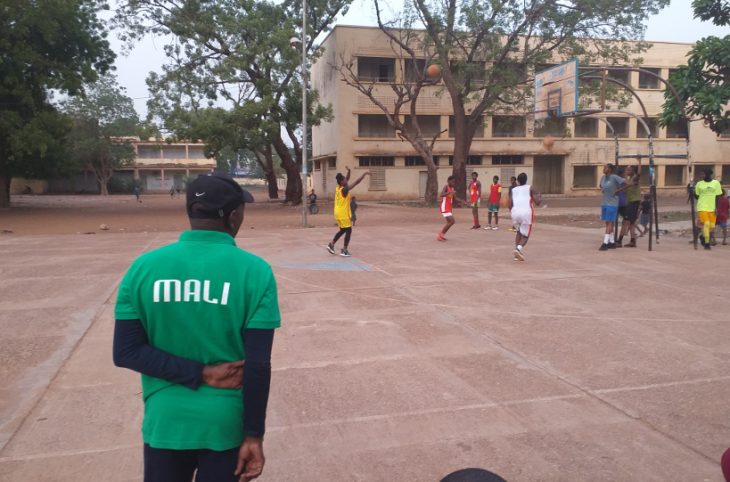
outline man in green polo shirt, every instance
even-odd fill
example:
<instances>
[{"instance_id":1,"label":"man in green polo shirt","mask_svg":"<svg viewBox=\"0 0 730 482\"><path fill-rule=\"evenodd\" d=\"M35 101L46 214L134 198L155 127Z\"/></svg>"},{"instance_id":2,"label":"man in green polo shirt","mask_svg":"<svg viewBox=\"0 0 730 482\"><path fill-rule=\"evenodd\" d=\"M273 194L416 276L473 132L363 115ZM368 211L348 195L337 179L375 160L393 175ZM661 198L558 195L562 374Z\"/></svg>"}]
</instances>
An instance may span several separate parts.
<instances>
[{"instance_id":1,"label":"man in green polo shirt","mask_svg":"<svg viewBox=\"0 0 730 482\"><path fill-rule=\"evenodd\" d=\"M141 373L145 410L142 430L144 442L144 482L190 482L195 473L197 482L249 481L261 474L264 463L262 444L271 373L270 357L274 331L280 324L276 284L271 268L265 261L238 248L233 240L242 224L245 203L253 202L253 197L226 174L213 173L199 177L188 186L187 207L191 230L183 232L177 242L142 255L131 265L120 286L115 310L114 363Z\"/></svg>"}]
</instances>

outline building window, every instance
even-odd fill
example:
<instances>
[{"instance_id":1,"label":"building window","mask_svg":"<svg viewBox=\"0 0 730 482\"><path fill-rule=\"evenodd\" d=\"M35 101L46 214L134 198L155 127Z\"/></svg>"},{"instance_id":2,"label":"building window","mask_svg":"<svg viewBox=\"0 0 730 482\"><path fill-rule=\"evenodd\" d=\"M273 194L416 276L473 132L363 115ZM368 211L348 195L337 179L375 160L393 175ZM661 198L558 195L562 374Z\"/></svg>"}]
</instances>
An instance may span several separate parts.
<instances>
[{"instance_id":1,"label":"building window","mask_svg":"<svg viewBox=\"0 0 730 482\"><path fill-rule=\"evenodd\" d=\"M664 186L684 186L684 176L685 166L664 166Z\"/></svg>"},{"instance_id":2,"label":"building window","mask_svg":"<svg viewBox=\"0 0 730 482\"><path fill-rule=\"evenodd\" d=\"M707 169L712 170L713 174L717 174L715 171L715 166L712 164L696 164L692 166L692 173L695 182L703 179L705 170Z\"/></svg>"},{"instance_id":3,"label":"building window","mask_svg":"<svg viewBox=\"0 0 730 482\"><path fill-rule=\"evenodd\" d=\"M482 165L482 156L471 155L467 156L466 163L466 165ZM453 156L449 156L449 165L453 167Z\"/></svg>"},{"instance_id":4,"label":"building window","mask_svg":"<svg viewBox=\"0 0 730 482\"><path fill-rule=\"evenodd\" d=\"M424 166L426 165L424 157L419 156L405 156L405 166L409 167L418 166ZM437 156L433 156L433 158L435 165L439 165L439 159Z\"/></svg>"},{"instance_id":5,"label":"building window","mask_svg":"<svg viewBox=\"0 0 730 482\"><path fill-rule=\"evenodd\" d=\"M422 135L426 139L431 139L435 137L439 137L441 129L440 126L440 116L436 115L418 115L417 118ZM411 125L411 120L410 116L406 116L405 121L405 130L415 136L415 132Z\"/></svg>"},{"instance_id":6,"label":"building window","mask_svg":"<svg viewBox=\"0 0 730 482\"><path fill-rule=\"evenodd\" d=\"M648 125L650 131L653 138L658 138L659 134L659 130L657 118L643 118L644 122ZM639 123L637 127L637 137L646 137L646 131L643 126Z\"/></svg>"},{"instance_id":7,"label":"building window","mask_svg":"<svg viewBox=\"0 0 730 482\"><path fill-rule=\"evenodd\" d=\"M386 167L390 167L394 166L394 157L388 156L368 156L364 157L358 157L359 167L370 167L377 166Z\"/></svg>"},{"instance_id":8,"label":"building window","mask_svg":"<svg viewBox=\"0 0 730 482\"><path fill-rule=\"evenodd\" d=\"M639 89L658 89L660 81L655 77L640 71L639 76ZM658 75L660 74L660 69L656 68L644 68L642 69L648 71Z\"/></svg>"},{"instance_id":9,"label":"building window","mask_svg":"<svg viewBox=\"0 0 730 482\"><path fill-rule=\"evenodd\" d=\"M164 146L163 149L163 159L186 159L186 151L185 146Z\"/></svg>"},{"instance_id":10,"label":"building window","mask_svg":"<svg viewBox=\"0 0 730 482\"><path fill-rule=\"evenodd\" d=\"M358 115L358 136L366 138L390 138L395 137L395 129L390 125L386 115Z\"/></svg>"},{"instance_id":11,"label":"building window","mask_svg":"<svg viewBox=\"0 0 730 482\"><path fill-rule=\"evenodd\" d=\"M596 178L597 174L596 175L597 170L596 166L573 166L573 188L595 188L597 184Z\"/></svg>"},{"instance_id":12,"label":"building window","mask_svg":"<svg viewBox=\"0 0 730 482\"><path fill-rule=\"evenodd\" d=\"M336 167L336 158L332 158L328 160L328 168L335 169Z\"/></svg>"},{"instance_id":13,"label":"building window","mask_svg":"<svg viewBox=\"0 0 730 482\"><path fill-rule=\"evenodd\" d=\"M159 146L149 146L139 145L138 148L137 159L159 159L161 151Z\"/></svg>"},{"instance_id":14,"label":"building window","mask_svg":"<svg viewBox=\"0 0 730 482\"><path fill-rule=\"evenodd\" d=\"M404 65L405 77L406 82L413 83L418 82L425 74L425 59L416 59L414 64L413 59L407 58L403 60Z\"/></svg>"},{"instance_id":15,"label":"building window","mask_svg":"<svg viewBox=\"0 0 730 482\"><path fill-rule=\"evenodd\" d=\"M679 165L666 165L665 168L665 179L664 186L684 186L684 178L685 166Z\"/></svg>"},{"instance_id":16,"label":"building window","mask_svg":"<svg viewBox=\"0 0 730 482\"><path fill-rule=\"evenodd\" d=\"M619 138L629 138L629 118L625 117L610 117L606 118L607 122L613 127L614 132L612 133L610 128L607 127L606 132L606 138L612 138L614 133Z\"/></svg>"},{"instance_id":17,"label":"building window","mask_svg":"<svg viewBox=\"0 0 730 482\"><path fill-rule=\"evenodd\" d=\"M668 139L677 138L685 138L687 131L687 122L683 119L678 121L671 124L667 125L666 130L666 136Z\"/></svg>"},{"instance_id":18,"label":"building window","mask_svg":"<svg viewBox=\"0 0 730 482\"><path fill-rule=\"evenodd\" d=\"M317 161L314 161L314 170L317 171L321 170L321 162L319 160L315 160Z\"/></svg>"},{"instance_id":19,"label":"building window","mask_svg":"<svg viewBox=\"0 0 730 482\"><path fill-rule=\"evenodd\" d=\"M559 137L568 137L566 118L548 118L535 122L534 137L544 137L548 135Z\"/></svg>"},{"instance_id":20,"label":"building window","mask_svg":"<svg viewBox=\"0 0 730 482\"><path fill-rule=\"evenodd\" d=\"M491 157L492 165L519 165L524 164L524 156L520 155L492 155Z\"/></svg>"},{"instance_id":21,"label":"building window","mask_svg":"<svg viewBox=\"0 0 730 482\"><path fill-rule=\"evenodd\" d=\"M630 86L630 75L631 71L624 69L617 69L615 70L607 70L607 77L616 80Z\"/></svg>"},{"instance_id":22,"label":"building window","mask_svg":"<svg viewBox=\"0 0 730 482\"><path fill-rule=\"evenodd\" d=\"M521 116L499 115L492 116L492 137L526 137L526 126L525 117Z\"/></svg>"},{"instance_id":23,"label":"building window","mask_svg":"<svg viewBox=\"0 0 730 482\"><path fill-rule=\"evenodd\" d=\"M358 80L370 82L391 82L395 80L395 60L391 58L359 57L358 60Z\"/></svg>"},{"instance_id":24,"label":"building window","mask_svg":"<svg viewBox=\"0 0 730 482\"><path fill-rule=\"evenodd\" d=\"M580 138L594 138L598 137L598 120L594 118L576 117L574 120L575 133L575 137Z\"/></svg>"},{"instance_id":25,"label":"building window","mask_svg":"<svg viewBox=\"0 0 730 482\"><path fill-rule=\"evenodd\" d=\"M450 66L452 75L457 78L460 84L465 84L468 77L472 85L483 85L485 77L485 62L473 61L459 60L457 61L451 61Z\"/></svg>"},{"instance_id":26,"label":"building window","mask_svg":"<svg viewBox=\"0 0 730 482\"><path fill-rule=\"evenodd\" d=\"M188 159L195 159L202 160L207 159L205 155L204 146L188 146Z\"/></svg>"},{"instance_id":27,"label":"building window","mask_svg":"<svg viewBox=\"0 0 730 482\"><path fill-rule=\"evenodd\" d=\"M455 138L455 127L454 116L449 116L449 128L448 132L449 138ZM484 122L481 122L477 127L475 131L474 138L484 138L484 133L485 131L484 126Z\"/></svg>"}]
</instances>

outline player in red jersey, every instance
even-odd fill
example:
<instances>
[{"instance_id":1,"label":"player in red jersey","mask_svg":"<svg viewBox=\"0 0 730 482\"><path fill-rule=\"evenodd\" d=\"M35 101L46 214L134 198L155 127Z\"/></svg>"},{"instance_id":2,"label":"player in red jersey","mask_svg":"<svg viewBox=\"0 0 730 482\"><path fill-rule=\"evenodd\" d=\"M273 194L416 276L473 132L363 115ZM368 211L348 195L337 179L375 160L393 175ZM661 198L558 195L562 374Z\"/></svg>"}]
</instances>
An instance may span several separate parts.
<instances>
[{"instance_id":1,"label":"player in red jersey","mask_svg":"<svg viewBox=\"0 0 730 482\"><path fill-rule=\"evenodd\" d=\"M465 203L465 201L456 197L454 186L453 186L455 178L454 176L449 176L447 180L447 184L443 189L440 195L441 199L441 205L440 207L442 215L445 219L446 224L438 234L437 236L437 240L442 241L446 241L445 234L455 223L453 215L453 201L455 200L460 203Z\"/></svg>"},{"instance_id":2,"label":"player in red jersey","mask_svg":"<svg viewBox=\"0 0 730 482\"><path fill-rule=\"evenodd\" d=\"M481 199L481 184L478 180L478 172L473 172L471 176L472 180L469 186L469 199L472 210L473 217L474 223L471 229L479 229L480 227L478 210Z\"/></svg>"}]
</instances>

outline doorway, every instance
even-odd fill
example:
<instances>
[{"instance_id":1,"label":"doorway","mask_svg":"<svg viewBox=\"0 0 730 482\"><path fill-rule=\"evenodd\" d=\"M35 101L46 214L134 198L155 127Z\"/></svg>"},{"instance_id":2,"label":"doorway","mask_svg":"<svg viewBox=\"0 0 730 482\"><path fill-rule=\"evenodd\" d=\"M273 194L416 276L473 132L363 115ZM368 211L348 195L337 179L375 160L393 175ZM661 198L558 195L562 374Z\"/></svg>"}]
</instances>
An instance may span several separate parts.
<instances>
[{"instance_id":1,"label":"doorway","mask_svg":"<svg viewBox=\"0 0 730 482\"><path fill-rule=\"evenodd\" d=\"M545 194L563 194L563 176L565 156L534 156L533 180L532 184L538 192Z\"/></svg>"}]
</instances>

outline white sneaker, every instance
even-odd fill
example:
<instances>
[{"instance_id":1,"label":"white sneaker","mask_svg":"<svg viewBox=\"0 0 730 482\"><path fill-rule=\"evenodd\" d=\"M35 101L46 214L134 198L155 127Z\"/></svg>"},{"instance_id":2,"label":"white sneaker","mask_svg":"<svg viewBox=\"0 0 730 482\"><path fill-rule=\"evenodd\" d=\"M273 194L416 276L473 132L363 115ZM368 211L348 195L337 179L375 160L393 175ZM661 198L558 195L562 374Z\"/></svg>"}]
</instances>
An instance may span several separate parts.
<instances>
[{"instance_id":1,"label":"white sneaker","mask_svg":"<svg viewBox=\"0 0 730 482\"><path fill-rule=\"evenodd\" d=\"M521 247L516 247L513 253L514 257L521 261L525 261L525 257L523 249L519 248Z\"/></svg>"},{"instance_id":2,"label":"white sneaker","mask_svg":"<svg viewBox=\"0 0 730 482\"><path fill-rule=\"evenodd\" d=\"M497 230L499 229L498 226L496 226L496 225L492 227L492 230Z\"/></svg>"},{"instance_id":3,"label":"white sneaker","mask_svg":"<svg viewBox=\"0 0 730 482\"><path fill-rule=\"evenodd\" d=\"M491 225L486 225L488 226L484 227L484 230L490 230L492 229Z\"/></svg>"}]
</instances>

